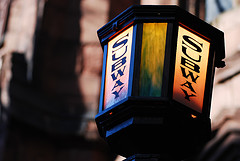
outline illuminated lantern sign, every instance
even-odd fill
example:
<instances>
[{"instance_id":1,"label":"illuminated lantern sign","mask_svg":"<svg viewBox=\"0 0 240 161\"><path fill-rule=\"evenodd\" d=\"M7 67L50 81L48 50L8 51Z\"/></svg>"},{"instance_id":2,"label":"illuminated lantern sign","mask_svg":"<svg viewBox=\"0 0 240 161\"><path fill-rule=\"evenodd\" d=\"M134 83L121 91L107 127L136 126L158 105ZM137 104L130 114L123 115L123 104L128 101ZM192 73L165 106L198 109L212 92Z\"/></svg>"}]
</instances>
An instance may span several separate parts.
<instances>
[{"instance_id":1,"label":"illuminated lantern sign","mask_svg":"<svg viewBox=\"0 0 240 161\"><path fill-rule=\"evenodd\" d=\"M179 26L178 32L177 47L176 55L175 70L174 80L173 95L173 99L189 107L198 112L202 113L204 93L205 89L206 76L208 64L210 45L209 39L202 37L196 33L191 32L184 28Z\"/></svg>"},{"instance_id":2,"label":"illuminated lantern sign","mask_svg":"<svg viewBox=\"0 0 240 161\"><path fill-rule=\"evenodd\" d=\"M215 67L221 68L225 66L223 59L225 58L224 43L224 33L187 12L176 6L145 6L137 5L129 8L98 30L98 36L103 49L103 62L101 86L99 105L99 112L96 116L96 121L100 135L107 141L112 149L117 153L126 157L136 154L163 154L160 156L172 156L172 152L181 160L196 147L209 139L211 130L209 114L210 114L211 99ZM171 160L177 160L175 157Z\"/></svg>"},{"instance_id":3,"label":"illuminated lantern sign","mask_svg":"<svg viewBox=\"0 0 240 161\"><path fill-rule=\"evenodd\" d=\"M105 89L104 100L104 109L105 109L118 102L122 100L128 96L128 85L129 77L130 61L131 53L132 41L133 27L131 27L116 37L108 43L108 49L106 69Z\"/></svg>"}]
</instances>

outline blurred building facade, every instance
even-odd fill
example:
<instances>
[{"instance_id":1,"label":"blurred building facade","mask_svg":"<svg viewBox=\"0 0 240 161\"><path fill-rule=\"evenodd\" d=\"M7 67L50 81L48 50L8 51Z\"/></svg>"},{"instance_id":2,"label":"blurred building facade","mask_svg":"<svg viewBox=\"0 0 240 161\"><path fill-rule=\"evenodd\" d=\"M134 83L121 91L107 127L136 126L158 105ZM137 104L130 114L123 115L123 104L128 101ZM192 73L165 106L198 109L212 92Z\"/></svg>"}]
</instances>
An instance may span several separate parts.
<instances>
[{"instance_id":1,"label":"blurred building facade","mask_svg":"<svg viewBox=\"0 0 240 161\"><path fill-rule=\"evenodd\" d=\"M208 0L206 7L206 20L216 27L224 32L225 36L225 40L226 58L225 60L226 64L225 68L216 70L215 81L213 91L212 106L211 113L213 137L206 146L200 154L198 160L205 161L232 161L240 159L240 132L240 96L239 92L240 86L239 84L240 80L240 51L240 38L239 40L240 32L240 19L238 16L240 13L240 0Z\"/></svg>"},{"instance_id":2,"label":"blurred building facade","mask_svg":"<svg viewBox=\"0 0 240 161\"><path fill-rule=\"evenodd\" d=\"M212 105L213 130L218 131L229 119L236 123L239 118L237 114L240 103L239 93L238 95L240 66L238 62L239 58L240 42L239 38L240 32L240 19L234 17L240 14L237 0L137 0L124 0L118 1L112 0L2 0L0 5L10 3L9 15L0 20L7 20L6 30L2 29L4 37L0 50L2 64L1 69L1 117L0 140L0 161L26 161L30 160L49 161L73 161L77 160L92 161L114 161L116 156L99 137L95 123L94 118L98 110L98 104L100 85L102 61L102 51L96 33L98 29L128 7L134 4L171 5L178 5L188 11L202 19L206 20L225 32L226 44L226 68L217 71L215 82ZM209 158L208 148L216 144L212 143L203 150L198 159ZM234 124L235 130L240 125Z\"/></svg>"}]
</instances>

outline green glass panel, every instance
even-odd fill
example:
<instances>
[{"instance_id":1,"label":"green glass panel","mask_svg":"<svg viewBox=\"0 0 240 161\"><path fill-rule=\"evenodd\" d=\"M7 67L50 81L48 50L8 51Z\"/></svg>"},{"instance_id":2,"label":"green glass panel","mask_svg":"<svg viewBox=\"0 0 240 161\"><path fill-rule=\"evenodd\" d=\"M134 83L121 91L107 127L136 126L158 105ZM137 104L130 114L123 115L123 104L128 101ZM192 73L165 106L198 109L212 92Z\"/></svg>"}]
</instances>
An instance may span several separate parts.
<instances>
[{"instance_id":1,"label":"green glass panel","mask_svg":"<svg viewBox=\"0 0 240 161\"><path fill-rule=\"evenodd\" d=\"M163 71L164 63L165 47L166 41L167 23L144 23L143 25L142 46L141 55L140 76L140 84L139 95L142 96L148 96L157 97L161 96L162 83Z\"/></svg>"}]
</instances>

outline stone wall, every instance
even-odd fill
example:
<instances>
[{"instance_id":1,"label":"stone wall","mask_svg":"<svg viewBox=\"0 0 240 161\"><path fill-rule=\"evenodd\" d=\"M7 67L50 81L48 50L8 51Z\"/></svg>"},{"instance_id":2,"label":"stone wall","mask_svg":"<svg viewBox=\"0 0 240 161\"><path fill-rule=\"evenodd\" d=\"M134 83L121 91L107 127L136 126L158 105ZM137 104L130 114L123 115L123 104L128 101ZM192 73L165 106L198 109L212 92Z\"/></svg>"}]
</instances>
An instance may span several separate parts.
<instances>
[{"instance_id":1,"label":"stone wall","mask_svg":"<svg viewBox=\"0 0 240 161\"><path fill-rule=\"evenodd\" d=\"M62 160L109 161L114 159L115 155L108 148L98 135L97 129L94 120L95 115L98 111L98 105L101 75L102 59L102 50L97 37L97 30L107 22L110 18L115 16L134 3L139 4L138 0L133 2L127 1L99 0L16 0L12 0L8 28L4 45L0 50L3 62L1 70L1 96L2 108L1 115L6 117L2 117L1 128L0 148L1 152L0 157L3 161L18 160L45 160L43 161Z\"/></svg>"},{"instance_id":2,"label":"stone wall","mask_svg":"<svg viewBox=\"0 0 240 161\"><path fill-rule=\"evenodd\" d=\"M224 113L228 115L228 113L222 111L232 111L232 109L236 109L240 108L240 101L239 96L240 98L239 91L240 87L239 83L240 79L240 67L239 63L240 59L240 36L239 38L240 32L240 20L235 16L240 14L240 8L238 7L234 9L224 13L217 18L213 23L213 25L223 31L225 35L226 60L226 67L222 69L218 69L216 72L214 88L213 93L212 106L211 117L213 121L219 122L218 118L223 117Z\"/></svg>"},{"instance_id":3,"label":"stone wall","mask_svg":"<svg viewBox=\"0 0 240 161\"><path fill-rule=\"evenodd\" d=\"M11 6L10 14L7 33L4 45L0 50L4 64L1 70L1 89L2 115L9 116L4 121L5 125L1 121L1 149L0 160L42 160L46 161L55 160L113 160L114 154L109 150L104 142L99 138L94 119L98 109L98 102L100 85L102 58L102 51L96 33L97 29L106 23L108 19L109 0L74 0L70 1L66 0L29 0L13 0Z\"/></svg>"}]
</instances>

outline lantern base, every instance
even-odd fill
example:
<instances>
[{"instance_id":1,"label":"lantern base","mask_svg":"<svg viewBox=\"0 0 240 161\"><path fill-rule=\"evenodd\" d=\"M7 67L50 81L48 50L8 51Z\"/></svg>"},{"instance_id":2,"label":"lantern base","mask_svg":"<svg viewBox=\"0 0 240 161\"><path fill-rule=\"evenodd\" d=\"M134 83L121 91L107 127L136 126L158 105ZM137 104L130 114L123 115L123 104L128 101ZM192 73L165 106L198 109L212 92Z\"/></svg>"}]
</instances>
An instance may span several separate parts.
<instances>
[{"instance_id":1,"label":"lantern base","mask_svg":"<svg viewBox=\"0 0 240 161\"><path fill-rule=\"evenodd\" d=\"M165 156L157 154L136 154L132 156L131 156L124 160L122 161L178 161L178 160L180 161L180 159L177 159L173 157L175 155L169 156Z\"/></svg>"},{"instance_id":2,"label":"lantern base","mask_svg":"<svg viewBox=\"0 0 240 161\"><path fill-rule=\"evenodd\" d=\"M191 113L185 111L166 100L158 101L152 101L146 102L146 100L137 102L135 99L135 102L128 103L123 106L115 107L111 110L109 110L107 114L96 117L96 121L98 126L99 132L103 138L107 141L111 148L117 153L125 157L129 157L138 154L158 154L162 156L170 156L173 154L181 159L183 159L195 152L197 148L201 146L209 140L211 132L210 119L206 117L197 116L192 118Z\"/></svg>"}]
</instances>

